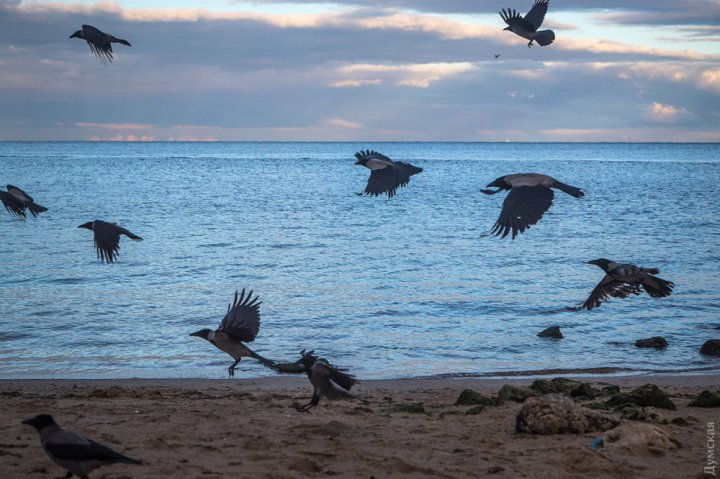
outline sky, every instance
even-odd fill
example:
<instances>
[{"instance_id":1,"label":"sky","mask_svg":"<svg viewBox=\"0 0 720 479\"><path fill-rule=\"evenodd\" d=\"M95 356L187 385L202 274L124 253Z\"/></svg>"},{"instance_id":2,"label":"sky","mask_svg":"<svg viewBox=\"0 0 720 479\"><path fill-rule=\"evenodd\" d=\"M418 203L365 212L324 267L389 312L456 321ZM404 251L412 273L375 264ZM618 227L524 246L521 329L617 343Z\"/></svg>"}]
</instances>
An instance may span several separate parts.
<instances>
[{"instance_id":1,"label":"sky","mask_svg":"<svg viewBox=\"0 0 720 479\"><path fill-rule=\"evenodd\" d=\"M527 48L527 40L507 31L498 10L512 7L524 15L534 0L339 0L335 1L131 0L117 2L33 0L0 0L0 140L261 141L720 141L720 0L552 0L542 28L552 28L557 38L551 46ZM93 55L84 40L68 38L85 23L132 43L131 47L114 43L115 62L104 65Z\"/></svg>"}]
</instances>

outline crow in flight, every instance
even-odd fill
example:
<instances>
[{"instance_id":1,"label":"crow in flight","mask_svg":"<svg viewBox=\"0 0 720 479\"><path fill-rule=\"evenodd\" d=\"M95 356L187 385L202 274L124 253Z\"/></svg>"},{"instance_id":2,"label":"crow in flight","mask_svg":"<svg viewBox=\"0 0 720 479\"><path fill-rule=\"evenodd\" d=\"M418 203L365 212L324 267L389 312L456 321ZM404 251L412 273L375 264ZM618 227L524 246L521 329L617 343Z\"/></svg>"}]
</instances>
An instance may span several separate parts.
<instances>
[{"instance_id":1,"label":"crow in flight","mask_svg":"<svg viewBox=\"0 0 720 479\"><path fill-rule=\"evenodd\" d=\"M120 43L128 46L132 46L129 42L125 40L117 38L109 34L107 34L92 26L88 25L82 25L82 29L73 33L69 38L78 38L86 40L93 54L99 58L102 63L108 62L112 62L113 58L113 52L111 42Z\"/></svg>"},{"instance_id":2,"label":"crow in flight","mask_svg":"<svg viewBox=\"0 0 720 479\"><path fill-rule=\"evenodd\" d=\"M554 198L554 194L551 188L556 188L577 198L584 196L584 192L577 188L563 183L549 176L535 173L526 173L522 174L513 174L501 177L486 186L489 187L498 187L497 191L482 189L481 192L490 195L495 194L503 190L511 190L504 202L500 215L491 232L504 238L512 231L512 239L539 221L552 204Z\"/></svg>"},{"instance_id":3,"label":"crow in flight","mask_svg":"<svg viewBox=\"0 0 720 479\"><path fill-rule=\"evenodd\" d=\"M424 169L399 161L395 162L386 156L374 151L361 151L355 154L357 161L355 164L364 166L372 170L363 194L377 196L387 192L387 197L393 197L396 193L397 187L402 187L408 184L411 176L420 173Z\"/></svg>"},{"instance_id":4,"label":"crow in flight","mask_svg":"<svg viewBox=\"0 0 720 479\"><path fill-rule=\"evenodd\" d=\"M97 257L103 262L113 263L118 258L120 235L124 235L133 240L142 242L142 238L132 233L126 229L115 224L99 220L95 220L78 226L78 228L85 228L93 231L94 237L94 241L97 253Z\"/></svg>"},{"instance_id":5,"label":"crow in flight","mask_svg":"<svg viewBox=\"0 0 720 479\"><path fill-rule=\"evenodd\" d=\"M221 350L232 356L235 361L228 369L229 377L234 376L235 370L242 357L252 357L268 367L276 369L274 362L259 355L247 347L244 343L252 342L255 338L259 331L260 323L259 305L263 302L257 302L259 296L252 297L252 290L246 296L244 288L239 298L236 290L233 303L228 306L228 311L216 331L205 328L190 334L205 339Z\"/></svg>"},{"instance_id":6,"label":"crow in flight","mask_svg":"<svg viewBox=\"0 0 720 479\"><path fill-rule=\"evenodd\" d=\"M555 40L555 33L551 30L536 31L542 24L548 9L549 4L549 0L535 0L533 6L524 18L515 10L510 8L502 10L499 14L508 26L504 29L512 32L520 36L529 40L528 47L532 46L533 40L542 46L550 45Z\"/></svg>"},{"instance_id":7,"label":"crow in flight","mask_svg":"<svg viewBox=\"0 0 720 479\"><path fill-rule=\"evenodd\" d=\"M314 351L306 352L304 350L300 352L301 356L301 361L304 365L308 377L313 387L313 395L311 401L298 409L302 412L307 412L319 403L321 397L325 397L332 400L337 399L356 399L365 403L367 402L352 395L349 391L357 382L354 376L344 373L330 365L313 354Z\"/></svg>"},{"instance_id":8,"label":"crow in flight","mask_svg":"<svg viewBox=\"0 0 720 479\"><path fill-rule=\"evenodd\" d=\"M579 309L591 310L598 306L609 297L620 298L625 298L632 294L637 296L644 289L652 298L660 298L669 296L673 290L675 284L653 275L659 274L659 270L655 268L644 268L631 264L620 264L604 258L600 258L587 262L598 266L604 270L606 274L593 290L588 298Z\"/></svg>"},{"instance_id":9,"label":"crow in flight","mask_svg":"<svg viewBox=\"0 0 720 479\"><path fill-rule=\"evenodd\" d=\"M23 191L23 190L12 185L7 185L7 191L0 190L0 198L6 210L20 219L25 220L26 218L26 209L30 211L33 217L37 217L38 214L47 210L47 208L35 203L32 197Z\"/></svg>"}]
</instances>

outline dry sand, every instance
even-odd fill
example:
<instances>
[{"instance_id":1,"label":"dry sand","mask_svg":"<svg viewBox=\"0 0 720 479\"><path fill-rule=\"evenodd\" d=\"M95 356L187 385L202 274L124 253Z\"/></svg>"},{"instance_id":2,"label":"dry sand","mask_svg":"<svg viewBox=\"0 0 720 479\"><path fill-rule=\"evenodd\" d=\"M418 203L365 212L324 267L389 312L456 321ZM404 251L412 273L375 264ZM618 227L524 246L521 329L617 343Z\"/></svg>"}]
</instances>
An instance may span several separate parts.
<instances>
[{"instance_id":1,"label":"dry sand","mask_svg":"<svg viewBox=\"0 0 720 479\"><path fill-rule=\"evenodd\" d=\"M698 376L674 376L582 379L591 382L617 384L625 390L647 383L658 384L678 406L678 411L659 410L666 419L685 417L687 425L665 424L659 426L682 443L683 448L664 452L654 449L629 451L607 448L592 450L587 445L603 433L569 434L543 436L515 433L515 421L522 404L508 402L498 407L489 407L474 416L465 414L471 406L453 406L460 392L468 387L487 394L495 394L504 383L527 386L530 379L459 379L368 381L359 385L356 393L369 401L367 405L352 401L323 401L310 414L299 413L294 407L308 402L311 390L305 378L297 377L245 380L8 380L0 381L0 478L54 478L65 473L42 453L37 432L19 421L39 413L50 413L63 426L144 461L142 466L116 465L103 467L91 474L91 478L299 478L330 477L357 478L521 478L701 478L706 464L709 421L719 422L720 410L688 407L691 396L704 389L718 389L720 375L710 374ZM392 405L422 403L427 413L393 412Z\"/></svg>"}]
</instances>

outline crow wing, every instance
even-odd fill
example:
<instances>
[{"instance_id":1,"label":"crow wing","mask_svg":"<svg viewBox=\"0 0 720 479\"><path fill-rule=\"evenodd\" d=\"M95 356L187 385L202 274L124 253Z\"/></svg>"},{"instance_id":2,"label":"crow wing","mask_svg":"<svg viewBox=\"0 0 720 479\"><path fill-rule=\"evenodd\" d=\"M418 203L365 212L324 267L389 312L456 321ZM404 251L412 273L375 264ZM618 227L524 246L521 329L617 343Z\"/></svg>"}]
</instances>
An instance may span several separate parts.
<instances>
[{"instance_id":1,"label":"crow wing","mask_svg":"<svg viewBox=\"0 0 720 479\"><path fill-rule=\"evenodd\" d=\"M580 309L584 308L590 310L598 306L609 297L620 298L624 298L632 294L636 295L640 293L640 284L629 284L619 281L606 274L604 277L593 290L588 298L583 304Z\"/></svg>"},{"instance_id":2,"label":"crow wing","mask_svg":"<svg viewBox=\"0 0 720 479\"><path fill-rule=\"evenodd\" d=\"M119 249L120 232L121 228L114 224L98 220L95 220L93 225L94 241L98 258L103 262L113 263L117 258Z\"/></svg>"},{"instance_id":3,"label":"crow wing","mask_svg":"<svg viewBox=\"0 0 720 479\"><path fill-rule=\"evenodd\" d=\"M3 204L6 210L13 215L20 219L25 220L26 216L25 209L26 209L25 205L20 202L15 196L9 193L4 191L0 191L0 200Z\"/></svg>"},{"instance_id":4,"label":"crow wing","mask_svg":"<svg viewBox=\"0 0 720 479\"><path fill-rule=\"evenodd\" d=\"M396 193L397 188L408 183L409 177L404 175L395 167L390 166L382 169L372 170L364 192L367 195L377 196L387 192L388 197L393 197Z\"/></svg>"},{"instance_id":5,"label":"crow wing","mask_svg":"<svg viewBox=\"0 0 720 479\"><path fill-rule=\"evenodd\" d=\"M44 447L47 452L56 458L61 460L76 461L99 461L107 463L118 462L140 463L115 451L108 447L88 439L86 443L45 443Z\"/></svg>"},{"instance_id":6,"label":"crow wing","mask_svg":"<svg viewBox=\"0 0 720 479\"><path fill-rule=\"evenodd\" d=\"M355 153L355 157L359 160L374 160L372 159L380 160L384 162L389 164L393 164L393 161L388 157L380 153L373 150L362 150L359 152Z\"/></svg>"},{"instance_id":7,"label":"crow wing","mask_svg":"<svg viewBox=\"0 0 720 479\"><path fill-rule=\"evenodd\" d=\"M554 196L553 191L546 187L540 185L536 186L527 186L513 187L504 202L500 215L491 232L504 238L512 231L512 239L539 221L552 204Z\"/></svg>"},{"instance_id":8,"label":"crow wing","mask_svg":"<svg viewBox=\"0 0 720 479\"><path fill-rule=\"evenodd\" d=\"M316 361L312 368L312 375L316 378L327 377L330 379L342 388L348 391L357 383L357 381L354 376L344 373L322 361Z\"/></svg>"},{"instance_id":9,"label":"crow wing","mask_svg":"<svg viewBox=\"0 0 720 479\"><path fill-rule=\"evenodd\" d=\"M113 53L109 35L90 25L82 25L83 35L91 50L102 61L107 61L112 62L113 58Z\"/></svg>"},{"instance_id":10,"label":"crow wing","mask_svg":"<svg viewBox=\"0 0 720 479\"><path fill-rule=\"evenodd\" d=\"M260 323L259 307L262 302L258 302L259 296L252 298L253 290L246 295L243 288L239 298L237 290L233 302L228 307L228 311L222 321L217 331L226 334L232 338L244 342L252 342L255 338L259 331Z\"/></svg>"},{"instance_id":11,"label":"crow wing","mask_svg":"<svg viewBox=\"0 0 720 479\"><path fill-rule=\"evenodd\" d=\"M499 13L501 17L505 22L508 25L512 27L518 27L524 30L529 31L534 31L535 27L530 23L522 17L520 13L513 9L508 8L508 10L502 9Z\"/></svg>"},{"instance_id":12,"label":"crow wing","mask_svg":"<svg viewBox=\"0 0 720 479\"><path fill-rule=\"evenodd\" d=\"M532 26L532 30L535 31L542 25L543 21L548 9L549 4L549 0L536 0L533 6L527 14L525 15L524 20Z\"/></svg>"}]
</instances>

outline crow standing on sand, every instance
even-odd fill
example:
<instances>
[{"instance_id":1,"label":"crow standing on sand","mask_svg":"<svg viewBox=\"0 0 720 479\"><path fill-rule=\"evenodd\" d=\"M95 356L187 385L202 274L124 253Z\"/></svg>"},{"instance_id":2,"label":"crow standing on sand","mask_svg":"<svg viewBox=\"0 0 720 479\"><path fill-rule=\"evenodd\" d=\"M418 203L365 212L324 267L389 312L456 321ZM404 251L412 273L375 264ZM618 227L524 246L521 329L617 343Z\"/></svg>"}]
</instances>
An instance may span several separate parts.
<instances>
[{"instance_id":1,"label":"crow standing on sand","mask_svg":"<svg viewBox=\"0 0 720 479\"><path fill-rule=\"evenodd\" d=\"M584 196L584 192L578 188L563 183L549 176L535 173L526 173L522 174L513 174L501 177L486 186L489 187L498 187L497 191L482 189L481 192L490 195L495 194L503 190L511 190L504 202L500 215L491 232L504 238L512 231L512 239L539 221L552 204L554 198L554 194L551 188L556 188L577 198Z\"/></svg>"},{"instance_id":2,"label":"crow standing on sand","mask_svg":"<svg viewBox=\"0 0 720 479\"><path fill-rule=\"evenodd\" d=\"M217 330L203 329L190 334L205 339L221 350L232 356L235 361L228 369L229 377L234 376L235 370L242 357L251 357L268 367L275 369L275 363L259 355L247 347L244 343L252 342L255 338L259 331L260 323L259 307L262 302L257 302L259 295L252 299L253 290L246 295L244 288L239 298L236 290L233 303L228 306L228 311Z\"/></svg>"},{"instance_id":3,"label":"crow standing on sand","mask_svg":"<svg viewBox=\"0 0 720 479\"><path fill-rule=\"evenodd\" d=\"M600 281L580 308L590 310L598 306L609 297L624 298L632 294L637 295L641 293L641 287L653 298L660 298L669 296L673 290L675 284L653 275L659 274L659 270L655 268L644 268L631 264L620 264L604 258L600 258L587 262L598 266L604 270L607 275Z\"/></svg>"},{"instance_id":4,"label":"crow standing on sand","mask_svg":"<svg viewBox=\"0 0 720 479\"><path fill-rule=\"evenodd\" d=\"M533 40L542 46L550 45L555 40L555 33L551 30L536 31L542 24L548 9L549 4L549 0L535 0L533 6L527 14L523 18L516 10L509 8L498 13L508 26L504 29L512 32L520 36L529 40L528 47L532 46Z\"/></svg>"},{"instance_id":5,"label":"crow standing on sand","mask_svg":"<svg viewBox=\"0 0 720 479\"><path fill-rule=\"evenodd\" d=\"M82 25L82 29L73 33L69 38L78 38L86 40L92 52L105 64L105 61L112 62L113 58L113 52L111 42L120 43L127 46L132 46L129 42L125 40L117 38L109 34L107 34L92 26L88 25Z\"/></svg>"},{"instance_id":6,"label":"crow standing on sand","mask_svg":"<svg viewBox=\"0 0 720 479\"><path fill-rule=\"evenodd\" d=\"M103 262L113 263L118 258L120 235L124 235L133 240L142 242L142 238L132 233L126 229L115 224L99 220L95 220L78 226L78 228L85 228L93 231L94 237L94 241L97 253L97 257Z\"/></svg>"},{"instance_id":7,"label":"crow standing on sand","mask_svg":"<svg viewBox=\"0 0 720 479\"><path fill-rule=\"evenodd\" d=\"M0 190L0 199L7 211L19 218L25 221L26 217L25 209L29 210L35 218L38 214L47 210L47 208L35 203L32 197L23 191L23 190L12 185L7 185L7 191Z\"/></svg>"},{"instance_id":8,"label":"crow standing on sand","mask_svg":"<svg viewBox=\"0 0 720 479\"><path fill-rule=\"evenodd\" d=\"M371 173L365 189L361 194L377 196L387 192L387 197L393 197L396 193L397 187L402 187L408 184L411 176L420 173L424 169L399 161L395 162L388 157L377 152L376 151L361 151L355 154L357 161L355 164L364 166L370 169Z\"/></svg>"},{"instance_id":9,"label":"crow standing on sand","mask_svg":"<svg viewBox=\"0 0 720 479\"><path fill-rule=\"evenodd\" d=\"M50 415L41 414L21 422L24 424L33 426L40 435L42 448L53 462L67 470L66 479L76 475L81 479L88 479L88 474L93 470L101 466L118 463L133 464L141 464L141 461L133 459L118 453L110 448L79 435L61 428Z\"/></svg>"},{"instance_id":10,"label":"crow standing on sand","mask_svg":"<svg viewBox=\"0 0 720 479\"><path fill-rule=\"evenodd\" d=\"M307 412L319 403L321 397L325 397L332 400L337 399L354 399L367 402L352 395L349 391L357 382L354 376L344 373L330 365L313 354L314 351L306 352L304 350L300 352L301 356L301 362L305 365L305 370L310 381L313 386L313 395L311 401L298 409L302 412Z\"/></svg>"}]
</instances>

